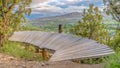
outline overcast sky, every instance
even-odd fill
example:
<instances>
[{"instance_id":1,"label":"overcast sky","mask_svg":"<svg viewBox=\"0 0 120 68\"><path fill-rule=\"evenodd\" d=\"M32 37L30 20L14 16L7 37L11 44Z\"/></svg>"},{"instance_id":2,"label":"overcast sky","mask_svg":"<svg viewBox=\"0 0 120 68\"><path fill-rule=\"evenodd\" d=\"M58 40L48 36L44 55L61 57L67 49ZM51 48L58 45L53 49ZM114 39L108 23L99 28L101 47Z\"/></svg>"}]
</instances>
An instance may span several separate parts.
<instances>
[{"instance_id":1,"label":"overcast sky","mask_svg":"<svg viewBox=\"0 0 120 68\"><path fill-rule=\"evenodd\" d=\"M88 8L90 3L91 5L93 2L94 5L99 7L102 12L103 6L103 0L33 0L32 4L31 5L32 10L32 14L41 14L41 16L50 15L54 15L67 13L76 12L82 12L84 8L85 9Z\"/></svg>"}]
</instances>

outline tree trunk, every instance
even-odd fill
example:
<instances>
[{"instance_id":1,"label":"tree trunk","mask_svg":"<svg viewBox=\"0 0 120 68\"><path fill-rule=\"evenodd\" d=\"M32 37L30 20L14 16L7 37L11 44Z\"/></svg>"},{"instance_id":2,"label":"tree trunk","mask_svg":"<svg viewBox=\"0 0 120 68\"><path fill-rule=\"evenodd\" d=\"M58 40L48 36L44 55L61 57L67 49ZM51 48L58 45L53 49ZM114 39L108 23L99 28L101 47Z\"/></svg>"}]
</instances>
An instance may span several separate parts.
<instances>
[{"instance_id":1,"label":"tree trunk","mask_svg":"<svg viewBox=\"0 0 120 68\"><path fill-rule=\"evenodd\" d=\"M5 40L5 35L1 33L0 34L0 46L1 48L4 44Z\"/></svg>"}]
</instances>

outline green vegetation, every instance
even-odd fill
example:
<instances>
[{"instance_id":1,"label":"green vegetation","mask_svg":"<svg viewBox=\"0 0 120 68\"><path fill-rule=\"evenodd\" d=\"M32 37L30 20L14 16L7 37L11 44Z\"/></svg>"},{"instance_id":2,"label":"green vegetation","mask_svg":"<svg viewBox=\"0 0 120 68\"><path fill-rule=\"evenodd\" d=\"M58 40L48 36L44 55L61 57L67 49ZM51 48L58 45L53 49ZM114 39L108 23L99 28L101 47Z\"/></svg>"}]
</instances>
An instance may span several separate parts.
<instances>
[{"instance_id":1,"label":"green vegetation","mask_svg":"<svg viewBox=\"0 0 120 68\"><path fill-rule=\"evenodd\" d=\"M20 31L30 30L31 31L35 30L38 31L43 31L41 29L28 23L22 23L17 30Z\"/></svg>"},{"instance_id":2,"label":"green vegetation","mask_svg":"<svg viewBox=\"0 0 120 68\"><path fill-rule=\"evenodd\" d=\"M33 47L33 45L24 43L15 42L7 41L7 39L3 47L0 48L0 53L4 53L10 55L11 55L19 59L30 60L42 61L43 59L41 54L39 53L40 54L35 53L36 51L36 47ZM20 31L31 30L29 31L35 30L39 31L40 29L36 27L31 25L32 24L26 23L22 23L16 30Z\"/></svg>"},{"instance_id":3,"label":"green vegetation","mask_svg":"<svg viewBox=\"0 0 120 68\"><path fill-rule=\"evenodd\" d=\"M109 42L109 37L110 39L109 34L106 29L102 22L103 18L102 20L102 16L98 8L99 7L95 7L91 4L89 7L89 8L90 9L84 10L82 19L77 23L79 24L77 24L70 30L72 34L74 34L78 36L87 37L87 38L95 40L99 42L100 43L104 44L108 44ZM88 58L88 59L79 60L83 63L91 64L95 64L102 63L102 59L100 58L94 58L96 59L92 58Z\"/></svg>"},{"instance_id":4,"label":"green vegetation","mask_svg":"<svg viewBox=\"0 0 120 68\"><path fill-rule=\"evenodd\" d=\"M81 15L78 17L77 17L73 18L75 17L69 18L69 16L67 17L63 17L55 18L57 17L51 18L47 18L41 19L37 19L30 21L29 22L33 25L39 27L40 26L44 26L50 24L64 24L62 25L67 24L72 24L77 23L81 16Z\"/></svg>"},{"instance_id":5,"label":"green vegetation","mask_svg":"<svg viewBox=\"0 0 120 68\"><path fill-rule=\"evenodd\" d=\"M109 44L110 44L111 48L113 48L115 50L115 54L111 55L107 57L103 58L104 65L105 67L103 68L120 68L120 37L119 39L120 35L120 31L117 30L114 37L113 38Z\"/></svg>"},{"instance_id":6,"label":"green vegetation","mask_svg":"<svg viewBox=\"0 0 120 68\"><path fill-rule=\"evenodd\" d=\"M109 37L108 33L105 27L102 23L102 16L98 8L99 7L95 7L92 5L90 5L89 9L88 9L83 12L83 16L81 20L79 21L77 25L76 25L71 29L71 33L72 33L79 36L86 37L90 39L92 39L98 41L99 43L103 43L106 44L110 41L108 41Z\"/></svg>"},{"instance_id":7,"label":"green vegetation","mask_svg":"<svg viewBox=\"0 0 120 68\"><path fill-rule=\"evenodd\" d=\"M72 33L76 35L84 37L89 37L87 38L92 39L98 41L100 43L102 43L108 45L116 51L120 51L120 40L119 35L120 37L120 31L115 29L118 27L119 27L119 26L118 22L114 21L110 22L112 23L108 22L107 24L107 21L104 22L100 13L99 9L96 6L94 9L93 5L90 5L89 9L86 12L86 9L83 13L83 16L81 20L70 30L71 32ZM107 66L111 66L111 68L116 68L120 68L118 67L117 66L119 66L120 66L120 65L118 62L116 65L116 61L117 63L118 61L117 62L118 58L115 59L116 58L111 58L116 56L120 57L120 55L116 53L116 55L113 55L103 58L105 61L104 60L105 64L107 62L111 62L110 58L111 60L112 59L112 61L112 63L110 63L107 64L105 68L110 68L110 67ZM90 64L103 63L103 62L102 58L97 58L95 59L90 58L86 59L80 60L80 62ZM116 24L115 26L112 25ZM113 62L113 66L114 65L113 67L112 65ZM111 25L109 25L110 23ZM116 66L116 67L115 67L114 66Z\"/></svg>"},{"instance_id":8,"label":"green vegetation","mask_svg":"<svg viewBox=\"0 0 120 68\"><path fill-rule=\"evenodd\" d=\"M28 60L32 60L41 61L42 59L41 55L39 55L35 54L35 48L29 44L30 45L28 45L24 43L13 42L7 41L5 45L4 46L0 48L0 52L3 53L14 56L15 57L22 59ZM25 46L28 46L28 49L25 48Z\"/></svg>"},{"instance_id":9,"label":"green vegetation","mask_svg":"<svg viewBox=\"0 0 120 68\"><path fill-rule=\"evenodd\" d=\"M119 8L120 4L120 0L103 0L105 4L106 6L107 4L106 10L106 14L111 15L112 15L112 16L116 21L120 22L120 6Z\"/></svg>"},{"instance_id":10,"label":"green vegetation","mask_svg":"<svg viewBox=\"0 0 120 68\"><path fill-rule=\"evenodd\" d=\"M44 31L51 32L58 32L58 25L60 24L56 23L51 23L43 26L37 27L40 29ZM70 24L62 24L63 33L69 33L70 31L69 32L70 28L74 25ZM53 27L53 25L54 25L54 26Z\"/></svg>"},{"instance_id":11,"label":"green vegetation","mask_svg":"<svg viewBox=\"0 0 120 68\"><path fill-rule=\"evenodd\" d=\"M114 54L109 56L109 57L104 58L103 60L105 64L104 65L105 67L103 68L120 68L120 52L118 52Z\"/></svg>"},{"instance_id":12,"label":"green vegetation","mask_svg":"<svg viewBox=\"0 0 120 68\"><path fill-rule=\"evenodd\" d=\"M111 55L107 57L103 58L103 62L105 67L103 68L120 68L120 37L119 39L120 35L120 31L119 30L115 30L115 32L114 36L113 36L111 41L109 42L109 46L113 49L115 50L115 54Z\"/></svg>"},{"instance_id":13,"label":"green vegetation","mask_svg":"<svg viewBox=\"0 0 120 68\"><path fill-rule=\"evenodd\" d=\"M105 66L105 68L120 68L120 26L118 26L114 29L115 31L115 33L113 38L110 44L112 47L116 52L115 54L108 57L104 58ZM120 16L119 18L120 14L120 6L119 8L120 4L119 0L103 0L105 4L107 4L106 12L108 15L112 15L113 19L116 19L114 20L118 21L119 24L120 22Z\"/></svg>"},{"instance_id":14,"label":"green vegetation","mask_svg":"<svg viewBox=\"0 0 120 68\"><path fill-rule=\"evenodd\" d=\"M10 55L11 55L19 59L30 60L42 61L43 60L41 54L39 54L35 53L36 49L34 48L37 48L32 46L34 45L23 43L15 42L7 41L7 39L3 47L0 48L0 53L4 53ZM40 28L30 25L32 24L26 23L22 23L16 30L20 31L31 30L29 31L35 30L39 31L40 29ZM26 49L26 45L27 47L29 49Z\"/></svg>"},{"instance_id":15,"label":"green vegetation","mask_svg":"<svg viewBox=\"0 0 120 68\"><path fill-rule=\"evenodd\" d=\"M114 34L113 38L109 44L115 51L120 51L120 37L119 39L120 35L120 31L118 30L115 31L115 36Z\"/></svg>"},{"instance_id":16,"label":"green vegetation","mask_svg":"<svg viewBox=\"0 0 120 68\"><path fill-rule=\"evenodd\" d=\"M82 63L87 64L96 64L103 63L103 59L101 58L89 58L85 59L79 61Z\"/></svg>"},{"instance_id":17,"label":"green vegetation","mask_svg":"<svg viewBox=\"0 0 120 68\"><path fill-rule=\"evenodd\" d=\"M25 19L24 14L29 15L30 15L31 11L31 9L30 8L26 8L24 7L29 7L31 2L31 0L24 0L26 1L22 0L0 0L0 46L3 46L5 41L9 35L17 29L20 23L25 21Z\"/></svg>"}]
</instances>

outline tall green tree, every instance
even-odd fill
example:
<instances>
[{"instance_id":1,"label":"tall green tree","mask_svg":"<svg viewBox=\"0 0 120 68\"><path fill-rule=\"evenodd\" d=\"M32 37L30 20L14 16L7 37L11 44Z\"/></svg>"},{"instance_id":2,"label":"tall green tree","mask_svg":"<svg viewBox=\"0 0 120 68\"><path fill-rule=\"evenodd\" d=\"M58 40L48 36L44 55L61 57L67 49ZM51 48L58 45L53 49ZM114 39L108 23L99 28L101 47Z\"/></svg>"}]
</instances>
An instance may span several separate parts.
<instances>
[{"instance_id":1,"label":"tall green tree","mask_svg":"<svg viewBox=\"0 0 120 68\"><path fill-rule=\"evenodd\" d=\"M17 26L22 22L25 21L25 17L24 16L25 14L30 15L31 9L29 8L31 1L32 0L0 0L0 46L2 46L3 45L5 40L6 40L9 33L11 33L16 30Z\"/></svg>"},{"instance_id":2,"label":"tall green tree","mask_svg":"<svg viewBox=\"0 0 120 68\"><path fill-rule=\"evenodd\" d=\"M79 36L88 37L90 39L92 39L98 41L100 43L108 43L106 42L110 39L108 39L109 36L107 32L106 31L105 27L102 23L102 17L101 13L98 8L99 7L95 7L91 4L89 7L89 9L85 10L84 10L82 19L78 22L79 23L75 25L70 31L74 34Z\"/></svg>"}]
</instances>

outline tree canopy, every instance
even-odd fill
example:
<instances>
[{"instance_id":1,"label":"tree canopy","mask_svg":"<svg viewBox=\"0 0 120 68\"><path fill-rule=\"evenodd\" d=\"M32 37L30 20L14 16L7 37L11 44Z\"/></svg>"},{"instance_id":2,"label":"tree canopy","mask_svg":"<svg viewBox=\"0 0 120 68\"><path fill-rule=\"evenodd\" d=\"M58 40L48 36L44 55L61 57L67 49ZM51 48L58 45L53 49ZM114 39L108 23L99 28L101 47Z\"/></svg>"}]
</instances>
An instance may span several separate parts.
<instances>
[{"instance_id":1,"label":"tree canopy","mask_svg":"<svg viewBox=\"0 0 120 68\"><path fill-rule=\"evenodd\" d=\"M113 19L114 19L119 22L117 23L120 23L120 0L103 0L105 5L106 5L106 6L105 10L108 15L110 15L108 14L112 15ZM117 28L114 30L116 31L112 41L112 44L111 44L115 50L118 49L120 50L120 37L119 39L120 35L120 27L118 25Z\"/></svg>"},{"instance_id":2,"label":"tree canopy","mask_svg":"<svg viewBox=\"0 0 120 68\"><path fill-rule=\"evenodd\" d=\"M106 5L106 9L105 7L106 12L109 16L110 13L114 19L119 22L120 22L120 0L103 0L105 5Z\"/></svg>"},{"instance_id":3,"label":"tree canopy","mask_svg":"<svg viewBox=\"0 0 120 68\"><path fill-rule=\"evenodd\" d=\"M75 25L71 30L72 33L79 36L88 37L90 39L92 39L98 41L100 43L104 43L102 42L107 43L105 41L109 39L107 39L108 33L106 31L105 27L102 23L102 17L101 13L98 8L99 7L95 7L91 4L89 8L90 9L84 10L82 19L78 22L79 23Z\"/></svg>"},{"instance_id":4,"label":"tree canopy","mask_svg":"<svg viewBox=\"0 0 120 68\"><path fill-rule=\"evenodd\" d=\"M25 21L25 14L30 15L31 11L31 9L29 8L31 1L32 0L0 0L0 45L3 45L3 41L4 42L6 38L9 33L15 31L17 27L21 22Z\"/></svg>"}]
</instances>

